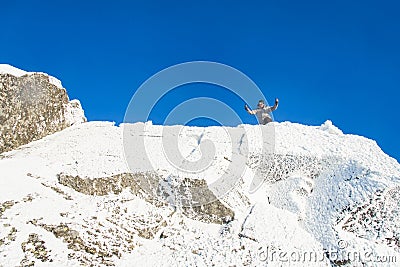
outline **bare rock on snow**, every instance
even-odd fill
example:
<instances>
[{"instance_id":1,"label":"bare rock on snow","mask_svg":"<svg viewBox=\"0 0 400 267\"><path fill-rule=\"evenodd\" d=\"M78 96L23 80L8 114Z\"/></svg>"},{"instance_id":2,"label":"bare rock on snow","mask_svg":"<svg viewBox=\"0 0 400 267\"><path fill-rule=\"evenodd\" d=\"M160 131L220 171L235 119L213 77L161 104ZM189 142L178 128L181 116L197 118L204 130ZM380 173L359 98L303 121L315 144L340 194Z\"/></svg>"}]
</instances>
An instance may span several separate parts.
<instances>
[{"instance_id":1,"label":"bare rock on snow","mask_svg":"<svg viewBox=\"0 0 400 267\"><path fill-rule=\"evenodd\" d=\"M163 192L161 184L162 178L153 172L138 173L126 173L114 175L109 177L95 178L82 178L78 176L68 175L61 172L58 176L58 180L60 184L67 186L82 194L96 196L105 196L111 194L120 194L124 189L129 188L132 194L139 196L155 206L161 206L167 204L172 204L177 208L181 208L183 214L189 218L203 222L221 224L231 221L234 217L234 212L215 197L204 180L197 180L186 178L175 188L167 191L180 196L184 199L179 203L166 203L166 192ZM142 234L143 237L149 238L153 238L155 231L151 233ZM216 199L209 203L205 203L202 199ZM191 203L204 203L200 205L194 205Z\"/></svg>"}]
</instances>

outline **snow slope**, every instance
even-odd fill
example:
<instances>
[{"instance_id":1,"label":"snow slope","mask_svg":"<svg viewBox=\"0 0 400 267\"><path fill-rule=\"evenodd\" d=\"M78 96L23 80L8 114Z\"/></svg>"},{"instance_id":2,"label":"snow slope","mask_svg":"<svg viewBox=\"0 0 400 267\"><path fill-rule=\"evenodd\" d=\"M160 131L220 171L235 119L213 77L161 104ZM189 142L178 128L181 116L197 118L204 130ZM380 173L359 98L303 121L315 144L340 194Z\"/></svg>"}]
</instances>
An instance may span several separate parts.
<instances>
[{"instance_id":1,"label":"snow slope","mask_svg":"<svg viewBox=\"0 0 400 267\"><path fill-rule=\"evenodd\" d=\"M0 266L14 266L35 263L39 266L75 266L79 265L110 266L162 265L173 266L339 266L394 266L400 262L400 166L396 160L386 155L374 141L358 136L344 134L329 121L320 126L307 126L290 122L274 123L261 127L273 127L275 132L274 150L262 153L256 149L259 141L250 132L256 132L259 126L243 125L236 127L205 127L157 126L150 123L123 124L118 127L109 122L90 122L76 125L1 155L0 168ZM187 207L179 205L177 191L173 191L173 184L194 183L205 180L218 199L215 206ZM212 145L214 152L211 158L211 163L205 171L186 175L169 164L165 152L177 137L179 150L184 161L201 165L205 147ZM229 163L230 158L246 157L246 168L233 188L221 195L210 186L223 174L234 175L236 170ZM169 194L166 203L154 197L140 182L143 177ZM145 144L151 159L151 167L142 153L137 153L144 133L149 139ZM264 181L253 193L251 189L253 173L259 173ZM124 140L127 134L131 136L132 153L125 157ZM249 151L243 151L243 135L247 135ZM172 160L181 160L175 153ZM175 134L179 128L179 139Z\"/></svg>"}]
</instances>

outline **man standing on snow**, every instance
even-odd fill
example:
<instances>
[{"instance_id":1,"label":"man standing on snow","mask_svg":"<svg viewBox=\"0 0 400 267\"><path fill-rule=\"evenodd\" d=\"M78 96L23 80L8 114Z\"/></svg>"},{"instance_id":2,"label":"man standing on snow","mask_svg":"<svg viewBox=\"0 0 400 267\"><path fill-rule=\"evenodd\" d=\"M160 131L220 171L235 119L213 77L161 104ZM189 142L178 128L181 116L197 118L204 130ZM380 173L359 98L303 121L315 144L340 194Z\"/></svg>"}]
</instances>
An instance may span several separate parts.
<instances>
[{"instance_id":1,"label":"man standing on snow","mask_svg":"<svg viewBox=\"0 0 400 267\"><path fill-rule=\"evenodd\" d=\"M246 103L245 108L246 112L252 115L256 115L258 120L259 124L264 124L264 125L270 122L272 122L271 112L276 110L278 107L279 100L277 97L275 100L275 105L271 107L269 106L265 106L264 100L259 100L257 107L257 109L253 110L250 109L247 105Z\"/></svg>"}]
</instances>

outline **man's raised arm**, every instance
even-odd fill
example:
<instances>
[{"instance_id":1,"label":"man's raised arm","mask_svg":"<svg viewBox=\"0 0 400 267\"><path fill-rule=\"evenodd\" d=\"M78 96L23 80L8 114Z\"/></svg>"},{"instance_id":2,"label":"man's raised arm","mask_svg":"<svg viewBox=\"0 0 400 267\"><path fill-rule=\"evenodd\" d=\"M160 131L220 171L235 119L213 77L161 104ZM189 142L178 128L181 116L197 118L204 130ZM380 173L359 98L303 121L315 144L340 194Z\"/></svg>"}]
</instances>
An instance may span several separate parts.
<instances>
[{"instance_id":1,"label":"man's raised arm","mask_svg":"<svg viewBox=\"0 0 400 267\"><path fill-rule=\"evenodd\" d=\"M247 113L252 115L256 114L257 111L255 110L251 110L247 105L246 103L245 106L244 105L246 112L247 110Z\"/></svg>"},{"instance_id":2,"label":"man's raised arm","mask_svg":"<svg viewBox=\"0 0 400 267\"><path fill-rule=\"evenodd\" d=\"M279 99L277 98L276 97L274 106L271 107L271 111L275 111L278 107L279 103Z\"/></svg>"}]
</instances>

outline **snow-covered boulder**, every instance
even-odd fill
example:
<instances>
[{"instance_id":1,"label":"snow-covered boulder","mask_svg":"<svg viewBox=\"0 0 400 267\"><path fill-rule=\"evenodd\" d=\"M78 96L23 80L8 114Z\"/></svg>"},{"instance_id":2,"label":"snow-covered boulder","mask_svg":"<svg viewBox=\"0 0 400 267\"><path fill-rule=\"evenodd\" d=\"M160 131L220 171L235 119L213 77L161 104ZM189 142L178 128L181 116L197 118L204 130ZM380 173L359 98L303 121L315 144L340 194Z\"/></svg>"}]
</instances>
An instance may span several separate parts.
<instances>
[{"instance_id":1,"label":"snow-covered boulder","mask_svg":"<svg viewBox=\"0 0 400 267\"><path fill-rule=\"evenodd\" d=\"M83 110L78 100L69 101L68 95L59 80L45 73L31 72L27 72L16 68L7 64L0 64L0 152L8 151L25 144L66 128L73 124L84 122L86 121Z\"/></svg>"}]
</instances>

